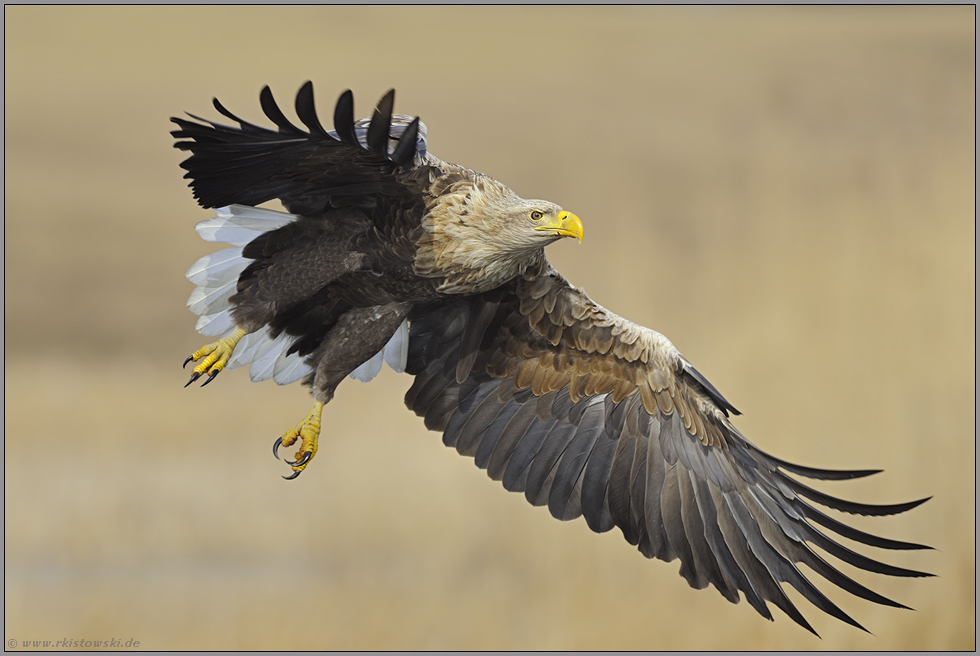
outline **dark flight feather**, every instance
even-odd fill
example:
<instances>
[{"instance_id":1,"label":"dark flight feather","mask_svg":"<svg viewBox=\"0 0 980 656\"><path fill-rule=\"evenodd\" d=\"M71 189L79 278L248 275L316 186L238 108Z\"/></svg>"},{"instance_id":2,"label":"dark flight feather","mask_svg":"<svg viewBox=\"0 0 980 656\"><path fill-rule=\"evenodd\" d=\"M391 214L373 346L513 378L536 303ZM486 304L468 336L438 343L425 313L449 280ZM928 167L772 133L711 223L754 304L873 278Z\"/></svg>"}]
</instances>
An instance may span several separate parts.
<instances>
[{"instance_id":1,"label":"dark flight feather","mask_svg":"<svg viewBox=\"0 0 980 656\"><path fill-rule=\"evenodd\" d=\"M352 146L359 146L354 126L354 114L353 95L351 91L347 90L341 95L336 104L334 116L334 125L341 141L345 144Z\"/></svg>"},{"instance_id":2,"label":"dark flight feather","mask_svg":"<svg viewBox=\"0 0 980 656\"><path fill-rule=\"evenodd\" d=\"M392 117L394 97L394 90L390 90L383 96L374 112L367 134L367 145L369 149L388 157L388 141Z\"/></svg>"},{"instance_id":3,"label":"dark flight feather","mask_svg":"<svg viewBox=\"0 0 980 656\"><path fill-rule=\"evenodd\" d=\"M295 105L296 113L300 119L313 135L327 139L331 138L320 122L315 107L312 83L308 81L302 86L297 94Z\"/></svg>"}]
</instances>

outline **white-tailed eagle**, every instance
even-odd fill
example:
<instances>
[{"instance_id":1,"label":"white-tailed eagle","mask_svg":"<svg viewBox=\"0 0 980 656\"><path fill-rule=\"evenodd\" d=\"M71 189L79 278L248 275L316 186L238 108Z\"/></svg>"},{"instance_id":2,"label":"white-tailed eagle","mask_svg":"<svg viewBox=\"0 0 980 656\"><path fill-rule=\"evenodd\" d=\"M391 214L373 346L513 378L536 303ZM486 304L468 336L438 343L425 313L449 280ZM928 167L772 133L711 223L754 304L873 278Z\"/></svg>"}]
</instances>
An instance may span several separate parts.
<instances>
[{"instance_id":1,"label":"white-tailed eagle","mask_svg":"<svg viewBox=\"0 0 980 656\"><path fill-rule=\"evenodd\" d=\"M523 199L487 175L436 159L426 148L426 128L418 119L392 113L394 92L384 95L370 119L355 120L351 91L339 96L332 131L323 128L314 108L312 85L306 82L296 97L296 112L305 130L289 122L265 87L260 104L277 131L240 120L215 100L215 109L238 125L174 118L176 147L191 154L181 165L200 204L218 214L196 228L204 239L233 246L200 259L186 274L197 286L189 301L200 333L219 338L186 359L197 362L190 382L206 375L205 385L223 369L250 364L251 380L306 381L316 402L307 417L277 440L273 450L300 442L289 479L304 471L317 451L321 411L346 376L370 381L384 362L415 379L404 400L447 445L470 457L494 479L565 521L581 516L598 533L617 527L646 557L680 561L680 573L695 589L713 585L733 603L742 595L763 616L770 619L769 601L809 631L814 631L780 588L787 582L818 608L856 627L863 628L821 593L798 567L799 563L848 592L879 604L905 608L847 577L820 556L821 551L861 569L899 577L929 576L871 559L840 544L831 534L883 549L904 550L927 547L879 537L848 526L819 510L818 505L860 515L893 515L924 502L872 505L842 500L812 489L796 478L839 480L866 476L876 471L832 471L796 465L766 454L744 438L730 421L737 411L662 335L611 313L568 282L546 261L544 247L564 237L583 238L580 218L549 201ZM277 198L289 214L256 207Z\"/></svg>"}]
</instances>

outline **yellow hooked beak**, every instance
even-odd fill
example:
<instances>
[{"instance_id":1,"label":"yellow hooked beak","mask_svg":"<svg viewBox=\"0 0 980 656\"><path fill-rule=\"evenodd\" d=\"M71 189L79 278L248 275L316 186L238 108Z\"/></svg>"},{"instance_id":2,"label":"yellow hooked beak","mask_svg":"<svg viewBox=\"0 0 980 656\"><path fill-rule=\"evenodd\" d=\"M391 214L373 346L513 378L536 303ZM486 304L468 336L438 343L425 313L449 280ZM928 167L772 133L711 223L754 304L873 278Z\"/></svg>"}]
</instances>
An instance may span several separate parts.
<instances>
[{"instance_id":1,"label":"yellow hooked beak","mask_svg":"<svg viewBox=\"0 0 980 656\"><path fill-rule=\"evenodd\" d=\"M581 220L573 213L566 211L561 211L556 216L548 218L545 222L538 226L535 226L535 230L547 231L558 236L565 237L575 237L581 242L584 235L584 229Z\"/></svg>"}]
</instances>

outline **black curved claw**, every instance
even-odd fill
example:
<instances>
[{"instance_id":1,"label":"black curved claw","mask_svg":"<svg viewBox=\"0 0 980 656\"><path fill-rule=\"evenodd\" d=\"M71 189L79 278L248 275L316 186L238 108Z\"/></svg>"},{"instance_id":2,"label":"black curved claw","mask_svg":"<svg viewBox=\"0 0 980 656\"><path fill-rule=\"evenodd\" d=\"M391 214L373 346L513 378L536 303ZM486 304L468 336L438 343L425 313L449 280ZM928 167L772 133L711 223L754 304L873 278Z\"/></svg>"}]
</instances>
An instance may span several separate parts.
<instances>
[{"instance_id":1,"label":"black curved claw","mask_svg":"<svg viewBox=\"0 0 980 656\"><path fill-rule=\"evenodd\" d=\"M291 475L287 476L283 476L281 477L285 480L293 480L298 477L302 470L295 470Z\"/></svg>"},{"instance_id":2,"label":"black curved claw","mask_svg":"<svg viewBox=\"0 0 980 656\"><path fill-rule=\"evenodd\" d=\"M185 384L185 388L195 381L199 378L201 374L200 373L195 371L190 378L190 380Z\"/></svg>"},{"instance_id":3,"label":"black curved claw","mask_svg":"<svg viewBox=\"0 0 980 656\"><path fill-rule=\"evenodd\" d=\"M282 443L282 438L281 436L275 440L273 447L273 455L277 460L281 460L278 454L278 449Z\"/></svg>"},{"instance_id":4,"label":"black curved claw","mask_svg":"<svg viewBox=\"0 0 980 656\"><path fill-rule=\"evenodd\" d=\"M188 356L186 360L183 363L182 368L185 368L187 364L193 360L193 354L189 356Z\"/></svg>"},{"instance_id":5,"label":"black curved claw","mask_svg":"<svg viewBox=\"0 0 980 656\"><path fill-rule=\"evenodd\" d=\"M209 374L209 378L203 383L202 383L201 387L205 386L211 382L222 370L218 369L216 370L212 370Z\"/></svg>"},{"instance_id":6,"label":"black curved claw","mask_svg":"<svg viewBox=\"0 0 980 656\"><path fill-rule=\"evenodd\" d=\"M301 459L297 462L291 464L294 466L302 466L309 462L312 457L313 453L310 451L305 451Z\"/></svg>"}]
</instances>

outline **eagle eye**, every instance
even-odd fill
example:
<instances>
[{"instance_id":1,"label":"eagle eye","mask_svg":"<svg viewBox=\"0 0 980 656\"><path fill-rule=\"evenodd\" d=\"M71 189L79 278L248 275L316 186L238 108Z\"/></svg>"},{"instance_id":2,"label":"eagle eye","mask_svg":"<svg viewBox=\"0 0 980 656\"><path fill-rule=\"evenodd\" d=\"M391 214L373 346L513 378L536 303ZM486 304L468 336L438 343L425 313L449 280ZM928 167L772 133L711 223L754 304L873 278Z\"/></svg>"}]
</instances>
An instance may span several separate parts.
<instances>
[{"instance_id":1,"label":"eagle eye","mask_svg":"<svg viewBox=\"0 0 980 656\"><path fill-rule=\"evenodd\" d=\"M543 217L543 213L539 211L532 211L530 214L530 218L535 221L539 220Z\"/></svg>"}]
</instances>

